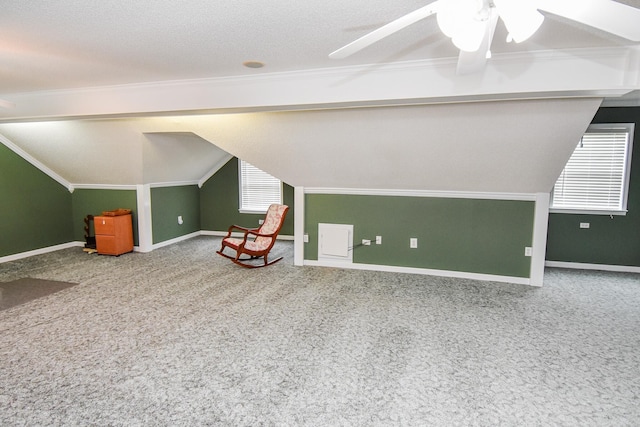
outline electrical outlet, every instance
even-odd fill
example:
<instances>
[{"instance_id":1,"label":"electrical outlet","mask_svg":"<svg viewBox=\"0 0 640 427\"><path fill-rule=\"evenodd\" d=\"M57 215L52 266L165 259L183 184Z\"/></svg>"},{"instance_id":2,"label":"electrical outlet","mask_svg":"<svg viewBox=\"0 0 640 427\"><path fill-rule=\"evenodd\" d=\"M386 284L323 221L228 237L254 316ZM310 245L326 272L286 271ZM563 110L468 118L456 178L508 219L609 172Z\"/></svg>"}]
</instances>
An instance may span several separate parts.
<instances>
[{"instance_id":1,"label":"electrical outlet","mask_svg":"<svg viewBox=\"0 0 640 427\"><path fill-rule=\"evenodd\" d=\"M371 240L365 239L362 240L362 245L368 246L371 245Z\"/></svg>"},{"instance_id":2,"label":"electrical outlet","mask_svg":"<svg viewBox=\"0 0 640 427\"><path fill-rule=\"evenodd\" d=\"M532 256L532 248L530 247L525 247L525 256L530 257Z\"/></svg>"},{"instance_id":3,"label":"electrical outlet","mask_svg":"<svg viewBox=\"0 0 640 427\"><path fill-rule=\"evenodd\" d=\"M583 229L589 229L590 227L590 223L586 222L581 222L580 224L580 228Z\"/></svg>"},{"instance_id":4,"label":"electrical outlet","mask_svg":"<svg viewBox=\"0 0 640 427\"><path fill-rule=\"evenodd\" d=\"M382 236L376 236L376 245L381 245L382 243Z\"/></svg>"},{"instance_id":5,"label":"electrical outlet","mask_svg":"<svg viewBox=\"0 0 640 427\"><path fill-rule=\"evenodd\" d=\"M305 233L303 236L303 241L304 243L308 243L309 241L309 237L308 233Z\"/></svg>"},{"instance_id":6,"label":"electrical outlet","mask_svg":"<svg viewBox=\"0 0 640 427\"><path fill-rule=\"evenodd\" d=\"M264 221L264 219L259 219L258 221L259 225L263 225Z\"/></svg>"},{"instance_id":7,"label":"electrical outlet","mask_svg":"<svg viewBox=\"0 0 640 427\"><path fill-rule=\"evenodd\" d=\"M178 216L177 219L178 224L181 225L183 224L183 220L182 216Z\"/></svg>"},{"instance_id":8,"label":"electrical outlet","mask_svg":"<svg viewBox=\"0 0 640 427\"><path fill-rule=\"evenodd\" d=\"M418 246L418 239L416 238L410 238L410 248L417 248Z\"/></svg>"}]
</instances>

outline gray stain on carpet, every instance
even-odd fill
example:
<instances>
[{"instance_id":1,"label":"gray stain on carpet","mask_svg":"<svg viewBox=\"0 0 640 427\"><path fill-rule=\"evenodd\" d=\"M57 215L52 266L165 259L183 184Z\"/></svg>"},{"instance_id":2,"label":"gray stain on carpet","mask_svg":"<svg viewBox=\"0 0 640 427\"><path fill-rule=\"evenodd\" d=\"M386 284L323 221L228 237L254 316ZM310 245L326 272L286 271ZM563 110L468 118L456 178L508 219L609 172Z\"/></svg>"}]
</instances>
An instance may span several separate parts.
<instances>
[{"instance_id":1,"label":"gray stain on carpet","mask_svg":"<svg viewBox=\"0 0 640 427\"><path fill-rule=\"evenodd\" d=\"M31 278L23 278L9 282L0 283L0 310L4 310L54 293L67 288L77 285L76 283L63 282Z\"/></svg>"}]
</instances>

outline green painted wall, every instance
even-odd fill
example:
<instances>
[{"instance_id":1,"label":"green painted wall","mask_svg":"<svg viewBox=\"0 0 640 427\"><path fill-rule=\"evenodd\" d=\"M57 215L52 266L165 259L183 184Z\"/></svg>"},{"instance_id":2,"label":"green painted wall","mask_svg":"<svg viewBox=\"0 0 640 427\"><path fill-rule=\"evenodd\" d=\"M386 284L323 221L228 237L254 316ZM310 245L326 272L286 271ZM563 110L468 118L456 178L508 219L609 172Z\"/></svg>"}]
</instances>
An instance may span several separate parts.
<instances>
[{"instance_id":1,"label":"green painted wall","mask_svg":"<svg viewBox=\"0 0 640 427\"><path fill-rule=\"evenodd\" d=\"M77 189L72 195L73 226L74 240L84 242L84 219L88 214L99 215L104 211L112 210L120 208L131 209L132 213L132 217L134 238L134 245L138 245L137 208L137 190L90 189ZM94 232L92 229L91 233L93 236Z\"/></svg>"},{"instance_id":2,"label":"green painted wall","mask_svg":"<svg viewBox=\"0 0 640 427\"><path fill-rule=\"evenodd\" d=\"M212 177L206 182L200 190L201 229L209 231L227 231L230 225L236 224L247 227L258 227L258 220L264 218L264 214L243 214L239 212L238 175L238 158L233 158L226 164ZM294 235L294 188L284 183L283 188L283 203L290 207L282 229L280 235Z\"/></svg>"},{"instance_id":3,"label":"green painted wall","mask_svg":"<svg viewBox=\"0 0 640 427\"><path fill-rule=\"evenodd\" d=\"M636 123L633 146L628 204L628 212L626 216L614 216L613 219L605 215L581 215L552 213L549 218L549 222L546 259L552 261L631 266L640 266L640 107L600 108L592 121L592 123ZM579 229L580 222L590 222L590 229Z\"/></svg>"},{"instance_id":4,"label":"green painted wall","mask_svg":"<svg viewBox=\"0 0 640 427\"><path fill-rule=\"evenodd\" d=\"M175 186L169 187L151 188L152 223L153 241L154 244L162 242L196 232L200 230L200 192L197 185L190 185L186 186ZM182 216L183 221L182 225L178 224L178 216Z\"/></svg>"},{"instance_id":5,"label":"green painted wall","mask_svg":"<svg viewBox=\"0 0 640 427\"><path fill-rule=\"evenodd\" d=\"M71 215L71 194L66 188L32 165L4 145L0 143L0 257L70 242L73 238Z\"/></svg>"},{"instance_id":6,"label":"green painted wall","mask_svg":"<svg viewBox=\"0 0 640 427\"><path fill-rule=\"evenodd\" d=\"M354 245L353 262L357 263L458 271L519 277L529 277L531 258L524 256L525 247L532 244L535 202L515 201L383 196L306 194L305 199L305 232L309 234L309 243L305 243L305 260L317 260L318 223L354 224ZM363 239L375 240L376 235L382 236L382 245L361 246L357 245ZM408 240L413 237L418 238L418 249L410 249Z\"/></svg>"}]
</instances>

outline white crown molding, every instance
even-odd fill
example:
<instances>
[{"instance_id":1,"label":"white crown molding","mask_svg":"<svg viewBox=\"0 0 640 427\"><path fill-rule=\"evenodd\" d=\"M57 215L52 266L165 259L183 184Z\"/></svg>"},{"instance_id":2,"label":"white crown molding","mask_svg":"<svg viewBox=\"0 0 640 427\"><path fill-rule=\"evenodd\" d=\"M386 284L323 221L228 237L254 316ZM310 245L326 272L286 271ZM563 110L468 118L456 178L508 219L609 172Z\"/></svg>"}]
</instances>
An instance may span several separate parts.
<instances>
[{"instance_id":1,"label":"white crown molding","mask_svg":"<svg viewBox=\"0 0 640 427\"><path fill-rule=\"evenodd\" d=\"M71 184L73 189L96 190L137 190L137 185L133 184L132 185L126 184L122 185L108 184ZM194 186L199 185L199 181L176 181L174 182L163 182L147 184L152 188L179 187L177 186Z\"/></svg>"},{"instance_id":2,"label":"white crown molding","mask_svg":"<svg viewBox=\"0 0 640 427\"><path fill-rule=\"evenodd\" d=\"M200 188L218 171L229 161L234 157L233 155L229 154L225 156L213 166L211 170L200 179L197 183L198 187Z\"/></svg>"},{"instance_id":3,"label":"white crown molding","mask_svg":"<svg viewBox=\"0 0 640 427\"><path fill-rule=\"evenodd\" d=\"M602 107L640 107L640 89L636 90L617 98L607 98L602 102Z\"/></svg>"},{"instance_id":4,"label":"white crown molding","mask_svg":"<svg viewBox=\"0 0 640 427\"><path fill-rule=\"evenodd\" d=\"M286 82L293 79L306 78L341 77L352 79L354 74L372 72L377 70L394 71L400 71L451 68L455 69L457 62L457 57L426 59L377 64L372 64L341 66L326 68L249 75L149 82L53 90L13 94L12 100L23 96L37 96L79 94L95 95L105 91L134 91L139 89L178 88L195 85L205 87L213 84L223 86L237 85L242 86L263 82L272 83L279 80ZM605 48L580 48L494 54L491 59L490 64L520 63L525 60L548 61L566 60L570 61L576 57L581 57L588 60L596 60L621 59L626 63L630 63L630 53L639 54L639 48L631 47L609 47ZM630 69L634 67L624 67Z\"/></svg>"},{"instance_id":5,"label":"white crown molding","mask_svg":"<svg viewBox=\"0 0 640 427\"><path fill-rule=\"evenodd\" d=\"M529 201L537 201L537 195L526 193L507 193L473 192L442 191L420 190L382 189L328 188L311 187L304 187L304 194L325 194L348 195L388 196L420 197L427 198L452 198L465 199Z\"/></svg>"},{"instance_id":6,"label":"white crown molding","mask_svg":"<svg viewBox=\"0 0 640 427\"><path fill-rule=\"evenodd\" d=\"M247 76L186 80L15 94L9 99L17 106L13 109L0 111L0 122L89 117L110 117L158 114L176 114L335 108L383 105L403 105L419 103L484 101L514 99L577 97L618 97L640 88L640 70L633 65L638 61L638 49L631 47L561 50L495 55L482 72L461 77L455 74L456 62L454 58L342 67Z\"/></svg>"},{"instance_id":7,"label":"white crown molding","mask_svg":"<svg viewBox=\"0 0 640 427\"><path fill-rule=\"evenodd\" d=\"M605 99L602 104L602 107L640 107L640 92L636 98L626 99L628 98L623 98Z\"/></svg>"},{"instance_id":8,"label":"white crown molding","mask_svg":"<svg viewBox=\"0 0 640 427\"><path fill-rule=\"evenodd\" d=\"M194 186L199 185L199 181L177 181L175 182L169 182L153 183L149 184L151 189L152 188L164 188L169 187L190 186Z\"/></svg>"},{"instance_id":9,"label":"white crown molding","mask_svg":"<svg viewBox=\"0 0 640 427\"><path fill-rule=\"evenodd\" d=\"M23 150L10 140L4 136L0 134L0 142L8 148L38 169L63 186L71 193L74 191L73 185L63 178L58 174L49 168L41 162L33 157L28 153Z\"/></svg>"},{"instance_id":10,"label":"white crown molding","mask_svg":"<svg viewBox=\"0 0 640 427\"><path fill-rule=\"evenodd\" d=\"M74 190L78 189L85 190L137 190L137 185L125 185L103 184L70 184Z\"/></svg>"}]
</instances>

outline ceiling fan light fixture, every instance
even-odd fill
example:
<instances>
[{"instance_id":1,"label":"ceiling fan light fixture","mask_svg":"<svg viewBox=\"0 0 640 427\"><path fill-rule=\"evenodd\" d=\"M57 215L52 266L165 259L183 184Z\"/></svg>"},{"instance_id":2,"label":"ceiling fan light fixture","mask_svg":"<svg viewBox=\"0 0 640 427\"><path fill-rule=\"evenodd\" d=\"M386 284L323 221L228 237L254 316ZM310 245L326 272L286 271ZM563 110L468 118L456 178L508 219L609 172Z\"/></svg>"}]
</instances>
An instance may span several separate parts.
<instances>
[{"instance_id":1,"label":"ceiling fan light fixture","mask_svg":"<svg viewBox=\"0 0 640 427\"><path fill-rule=\"evenodd\" d=\"M447 37L452 38L456 32L459 24L458 20L459 16L457 12L457 6L460 1L458 0L449 0L441 3L436 16L436 20L439 28Z\"/></svg>"},{"instance_id":2,"label":"ceiling fan light fixture","mask_svg":"<svg viewBox=\"0 0 640 427\"><path fill-rule=\"evenodd\" d=\"M530 1L498 0L494 0L494 4L509 33L507 41L511 39L517 43L520 43L528 39L537 31L544 21L544 17L537 9L534 4Z\"/></svg>"},{"instance_id":3,"label":"ceiling fan light fixture","mask_svg":"<svg viewBox=\"0 0 640 427\"><path fill-rule=\"evenodd\" d=\"M483 0L449 0L443 2L440 6L437 13L436 18L440 30L447 36L451 38L454 45L459 49L468 52L474 52L478 50L482 42L489 13L488 8Z\"/></svg>"},{"instance_id":4,"label":"ceiling fan light fixture","mask_svg":"<svg viewBox=\"0 0 640 427\"><path fill-rule=\"evenodd\" d=\"M536 33L544 20L544 16L539 12L550 13L637 43L640 42L640 9L616 1L606 0L432 0L428 4L386 24L329 54L329 58L338 59L347 57L415 23L434 15L441 31L453 41L460 49L456 73L460 75L480 71L491 55L490 49L495 32L497 21L501 18L508 30L507 41L523 42ZM482 23L483 32L475 30L475 23ZM474 29L459 29L467 25ZM480 34L474 40L476 32Z\"/></svg>"},{"instance_id":5,"label":"ceiling fan light fixture","mask_svg":"<svg viewBox=\"0 0 640 427\"><path fill-rule=\"evenodd\" d=\"M456 33L452 39L453 44L459 49L466 52L475 52L479 49L482 42L485 30L485 24L482 22L477 21L473 22L469 22L466 26L460 28L460 30Z\"/></svg>"}]
</instances>

